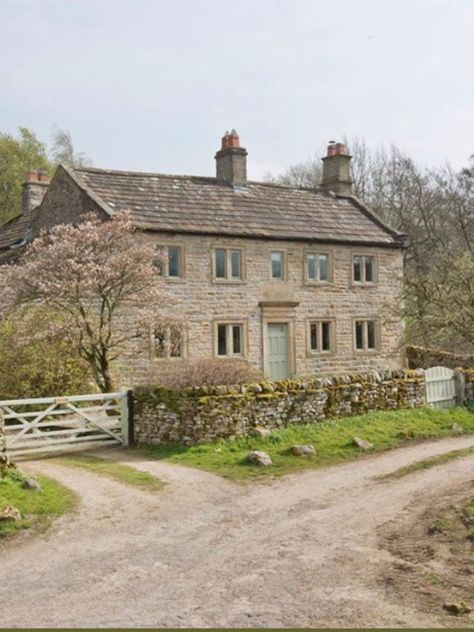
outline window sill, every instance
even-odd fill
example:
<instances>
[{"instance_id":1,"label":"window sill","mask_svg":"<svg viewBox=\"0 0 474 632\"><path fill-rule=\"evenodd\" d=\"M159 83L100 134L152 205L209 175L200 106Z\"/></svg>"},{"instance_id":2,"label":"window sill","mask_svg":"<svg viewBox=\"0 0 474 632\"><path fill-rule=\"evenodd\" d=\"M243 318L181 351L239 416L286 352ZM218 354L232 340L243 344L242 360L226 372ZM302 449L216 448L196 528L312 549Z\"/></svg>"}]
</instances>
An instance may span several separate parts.
<instances>
[{"instance_id":1,"label":"window sill","mask_svg":"<svg viewBox=\"0 0 474 632\"><path fill-rule=\"evenodd\" d=\"M219 279L213 278L212 281L213 284L222 285L242 285L246 282L245 281L244 279L234 279L236 280L228 279Z\"/></svg>"},{"instance_id":2,"label":"window sill","mask_svg":"<svg viewBox=\"0 0 474 632\"><path fill-rule=\"evenodd\" d=\"M330 357L335 356L336 352L334 351L318 351L308 350L307 353L307 357L311 358L312 357L320 358L323 357Z\"/></svg>"},{"instance_id":3,"label":"window sill","mask_svg":"<svg viewBox=\"0 0 474 632\"><path fill-rule=\"evenodd\" d=\"M373 288L378 286L378 282L357 282L353 281L351 285L352 285L353 288Z\"/></svg>"},{"instance_id":4,"label":"window sill","mask_svg":"<svg viewBox=\"0 0 474 632\"><path fill-rule=\"evenodd\" d=\"M164 277L165 282L170 283L183 283L187 280L185 278L181 277Z\"/></svg>"},{"instance_id":5,"label":"window sill","mask_svg":"<svg viewBox=\"0 0 474 632\"><path fill-rule=\"evenodd\" d=\"M304 282L304 286L308 286L309 287L313 286L320 287L324 287L333 288L335 284L331 281L315 281L307 280L307 278Z\"/></svg>"},{"instance_id":6,"label":"window sill","mask_svg":"<svg viewBox=\"0 0 474 632\"><path fill-rule=\"evenodd\" d=\"M362 354L373 355L380 353L380 349L354 349L354 352L358 355Z\"/></svg>"}]
</instances>

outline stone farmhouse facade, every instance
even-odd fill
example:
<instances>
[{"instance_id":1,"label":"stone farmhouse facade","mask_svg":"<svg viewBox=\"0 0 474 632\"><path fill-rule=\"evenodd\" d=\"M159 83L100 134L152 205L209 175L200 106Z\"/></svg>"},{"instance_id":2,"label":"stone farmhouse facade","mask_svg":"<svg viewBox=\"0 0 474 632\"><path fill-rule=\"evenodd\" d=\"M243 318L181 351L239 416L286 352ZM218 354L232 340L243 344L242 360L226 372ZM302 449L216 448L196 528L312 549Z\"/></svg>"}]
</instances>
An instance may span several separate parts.
<instances>
[{"instance_id":1,"label":"stone farmhouse facade","mask_svg":"<svg viewBox=\"0 0 474 632\"><path fill-rule=\"evenodd\" d=\"M40 230L58 223L77 223L85 212L97 212L105 221L122 209L130 211L134 224L145 233L168 258L161 279L164 301L172 305L174 325L167 325L152 332L149 339L134 343L124 355L123 362L133 370L133 381L139 381L151 367L165 372L170 364L205 358L228 358L244 360L274 379L313 374L380 369L396 369L405 366L402 322L385 317L398 303L403 279L404 236L386 225L351 193L350 156L342 143L331 143L323 163L322 187L311 189L248 181L246 165L247 153L234 130L223 137L221 148L216 154L216 177L169 175L59 166L48 187L39 171L30 173L24 187L24 214L13 222L22 222L24 234L16 227L16 245L21 245ZM7 250L0 236L0 260Z\"/></svg>"}]
</instances>

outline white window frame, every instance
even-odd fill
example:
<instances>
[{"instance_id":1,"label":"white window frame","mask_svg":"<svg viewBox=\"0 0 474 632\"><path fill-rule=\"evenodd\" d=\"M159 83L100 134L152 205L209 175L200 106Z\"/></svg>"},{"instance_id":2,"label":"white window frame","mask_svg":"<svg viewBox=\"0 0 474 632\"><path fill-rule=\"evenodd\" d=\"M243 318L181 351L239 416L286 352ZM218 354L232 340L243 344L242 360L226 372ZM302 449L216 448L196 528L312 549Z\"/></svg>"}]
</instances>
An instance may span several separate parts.
<instances>
[{"instance_id":1,"label":"white window frame","mask_svg":"<svg viewBox=\"0 0 474 632\"><path fill-rule=\"evenodd\" d=\"M335 353L336 343L336 320L333 318L328 318L322 317L320 318L309 318L307 321L307 347L308 355L330 355ZM322 327L323 323L329 323L330 328L329 333L330 348L327 350L322 350ZM311 329L312 325L316 325L317 329L317 334L318 348L314 350L311 345Z\"/></svg>"},{"instance_id":2,"label":"white window frame","mask_svg":"<svg viewBox=\"0 0 474 632\"><path fill-rule=\"evenodd\" d=\"M333 255L332 251L324 249L323 250L315 249L306 249L304 252L304 280L305 284L325 286L332 284L333 276ZM327 280L320 280L320 275L319 256L326 256L328 264L328 276ZM313 256L318 258L317 261L316 272L317 276L314 279L309 276L308 256Z\"/></svg>"},{"instance_id":3,"label":"white window frame","mask_svg":"<svg viewBox=\"0 0 474 632\"><path fill-rule=\"evenodd\" d=\"M186 355L185 335L182 327L169 324L165 324L161 325L159 324L155 327L150 329L150 355L153 360L160 361L177 361L185 359ZM173 327L180 333L180 355L178 356L171 354L171 328ZM156 342L155 331L161 328L164 330L164 355L158 355L156 349Z\"/></svg>"},{"instance_id":4,"label":"white window frame","mask_svg":"<svg viewBox=\"0 0 474 632\"><path fill-rule=\"evenodd\" d=\"M374 353L380 351L380 332L378 319L369 317L353 318L353 344L354 350L358 353ZM374 337L375 347L368 347L368 323L371 322L374 324ZM357 336L356 329L357 323L362 323L362 336L363 348L357 348Z\"/></svg>"},{"instance_id":5,"label":"white window frame","mask_svg":"<svg viewBox=\"0 0 474 632\"><path fill-rule=\"evenodd\" d=\"M287 260L286 251L279 249L272 249L269 253L269 270L270 280L275 282L279 282L286 281L287 277ZM273 254L279 254L281 257L281 277L273 277L273 263L272 258Z\"/></svg>"},{"instance_id":6,"label":"white window frame","mask_svg":"<svg viewBox=\"0 0 474 632\"><path fill-rule=\"evenodd\" d=\"M351 259L351 278L353 286L373 286L377 284L378 276L378 259L376 253L358 252L352 252ZM366 281L365 277L366 271L365 262L366 258L372 259L372 271L373 281ZM360 257L361 261L361 280L357 281L355 278L354 269L355 257Z\"/></svg>"},{"instance_id":7,"label":"white window frame","mask_svg":"<svg viewBox=\"0 0 474 632\"><path fill-rule=\"evenodd\" d=\"M212 266L212 281L215 283L231 283L236 284L245 282L245 262L244 258L245 250L242 246L214 245L211 252ZM216 262L216 250L223 250L226 252L225 265L225 277L217 277ZM232 277L232 252L240 252L240 277Z\"/></svg>"},{"instance_id":8,"label":"white window frame","mask_svg":"<svg viewBox=\"0 0 474 632\"><path fill-rule=\"evenodd\" d=\"M247 325L246 321L238 320L231 320L219 319L214 322L214 354L216 358L245 358L247 355ZM219 354L219 340L218 336L219 326L226 326L226 354L224 355ZM240 343L241 349L240 353L233 353L233 329L234 325L240 327Z\"/></svg>"},{"instance_id":9,"label":"white window frame","mask_svg":"<svg viewBox=\"0 0 474 632\"><path fill-rule=\"evenodd\" d=\"M163 276L167 281L176 282L181 282L185 280L185 265L186 261L185 256L185 249L183 244L179 243L164 243L160 242L156 247L159 252L162 251L165 257L163 268ZM169 276L169 248L178 248L180 253L179 257L180 272L180 276Z\"/></svg>"}]
</instances>

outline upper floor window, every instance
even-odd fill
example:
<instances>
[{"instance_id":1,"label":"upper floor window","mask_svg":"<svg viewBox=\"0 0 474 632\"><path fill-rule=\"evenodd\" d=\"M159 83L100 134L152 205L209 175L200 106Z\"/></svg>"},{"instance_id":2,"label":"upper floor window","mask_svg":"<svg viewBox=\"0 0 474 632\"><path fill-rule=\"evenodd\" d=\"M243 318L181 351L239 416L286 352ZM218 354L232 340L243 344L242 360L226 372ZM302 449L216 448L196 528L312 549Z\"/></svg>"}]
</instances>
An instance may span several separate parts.
<instances>
[{"instance_id":1,"label":"upper floor window","mask_svg":"<svg viewBox=\"0 0 474 632\"><path fill-rule=\"evenodd\" d=\"M184 277L184 267L183 248L179 245L167 245L163 246L158 246L158 250L164 255L164 262L161 267L165 277L172 279L180 279Z\"/></svg>"},{"instance_id":2,"label":"upper floor window","mask_svg":"<svg viewBox=\"0 0 474 632\"><path fill-rule=\"evenodd\" d=\"M223 357L244 356L244 328L243 323L217 323L216 328L216 352L218 356Z\"/></svg>"},{"instance_id":3,"label":"upper floor window","mask_svg":"<svg viewBox=\"0 0 474 632\"><path fill-rule=\"evenodd\" d=\"M213 267L214 277L217 280L237 281L242 280L243 276L242 259L242 249L214 248L213 255L213 259L214 263Z\"/></svg>"},{"instance_id":4,"label":"upper floor window","mask_svg":"<svg viewBox=\"0 0 474 632\"><path fill-rule=\"evenodd\" d=\"M362 351L365 350L376 350L378 345L377 338L377 325L375 320L356 320L354 324L355 346L356 350Z\"/></svg>"},{"instance_id":5,"label":"upper floor window","mask_svg":"<svg viewBox=\"0 0 474 632\"><path fill-rule=\"evenodd\" d=\"M306 277L307 281L311 282L328 283L330 280L330 255L327 253L306 253Z\"/></svg>"},{"instance_id":6,"label":"upper floor window","mask_svg":"<svg viewBox=\"0 0 474 632\"><path fill-rule=\"evenodd\" d=\"M280 251L272 251L270 254L271 276L272 280L284 280L285 272L285 262L284 253Z\"/></svg>"},{"instance_id":7,"label":"upper floor window","mask_svg":"<svg viewBox=\"0 0 474 632\"><path fill-rule=\"evenodd\" d=\"M152 333L152 354L154 358L164 359L175 358L179 358L183 357L183 339L182 330L177 326L165 324L155 327Z\"/></svg>"},{"instance_id":8,"label":"upper floor window","mask_svg":"<svg viewBox=\"0 0 474 632\"><path fill-rule=\"evenodd\" d=\"M353 255L353 282L361 284L368 283L375 283L376 268L375 256L370 255Z\"/></svg>"}]
</instances>

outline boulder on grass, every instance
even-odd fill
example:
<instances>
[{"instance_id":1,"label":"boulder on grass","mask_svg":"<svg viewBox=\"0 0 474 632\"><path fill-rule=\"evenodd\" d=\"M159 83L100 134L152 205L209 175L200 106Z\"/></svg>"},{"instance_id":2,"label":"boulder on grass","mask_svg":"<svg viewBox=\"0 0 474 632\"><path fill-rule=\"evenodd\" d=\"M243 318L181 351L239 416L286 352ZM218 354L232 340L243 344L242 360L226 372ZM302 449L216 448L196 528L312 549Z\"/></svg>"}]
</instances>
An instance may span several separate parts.
<instances>
[{"instance_id":1,"label":"boulder on grass","mask_svg":"<svg viewBox=\"0 0 474 632\"><path fill-rule=\"evenodd\" d=\"M17 522L21 520L21 515L18 509L12 506L8 505L2 510L0 510L0 521L6 521Z\"/></svg>"},{"instance_id":2,"label":"boulder on grass","mask_svg":"<svg viewBox=\"0 0 474 632\"><path fill-rule=\"evenodd\" d=\"M271 430L264 428L260 426L256 426L256 427L251 429L249 434L252 436L263 438L268 437L271 435Z\"/></svg>"},{"instance_id":3,"label":"boulder on grass","mask_svg":"<svg viewBox=\"0 0 474 632\"><path fill-rule=\"evenodd\" d=\"M23 489L41 491L41 488L42 489L40 484L36 479L32 478L28 478L23 481L22 485L21 485Z\"/></svg>"},{"instance_id":4,"label":"boulder on grass","mask_svg":"<svg viewBox=\"0 0 474 632\"><path fill-rule=\"evenodd\" d=\"M292 453L296 456L307 457L315 454L315 450L313 445L307 444L309 445L295 445L291 447Z\"/></svg>"},{"instance_id":5,"label":"boulder on grass","mask_svg":"<svg viewBox=\"0 0 474 632\"><path fill-rule=\"evenodd\" d=\"M454 422L451 426L450 428L453 433L457 434L461 434L463 433L463 429L458 423Z\"/></svg>"},{"instance_id":6,"label":"boulder on grass","mask_svg":"<svg viewBox=\"0 0 474 632\"><path fill-rule=\"evenodd\" d=\"M273 465L270 456L266 452L262 451L254 450L249 453L246 458L247 462L256 465L265 467Z\"/></svg>"},{"instance_id":7,"label":"boulder on grass","mask_svg":"<svg viewBox=\"0 0 474 632\"><path fill-rule=\"evenodd\" d=\"M364 439L357 437L353 437L352 441L355 445L361 449L366 451L374 448L374 445L368 441Z\"/></svg>"}]
</instances>

